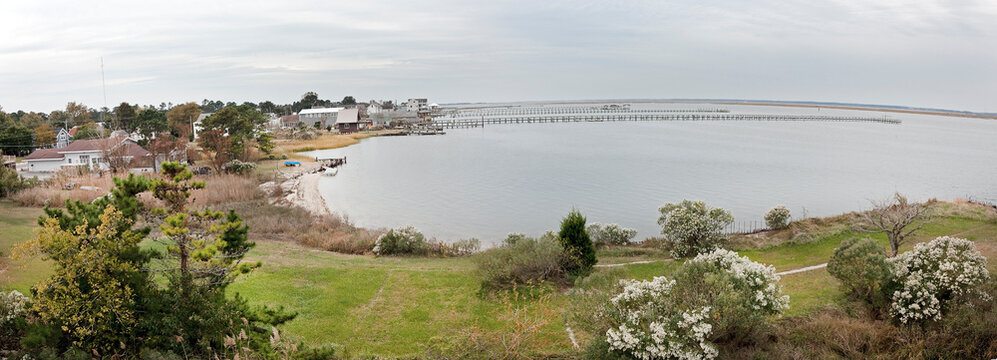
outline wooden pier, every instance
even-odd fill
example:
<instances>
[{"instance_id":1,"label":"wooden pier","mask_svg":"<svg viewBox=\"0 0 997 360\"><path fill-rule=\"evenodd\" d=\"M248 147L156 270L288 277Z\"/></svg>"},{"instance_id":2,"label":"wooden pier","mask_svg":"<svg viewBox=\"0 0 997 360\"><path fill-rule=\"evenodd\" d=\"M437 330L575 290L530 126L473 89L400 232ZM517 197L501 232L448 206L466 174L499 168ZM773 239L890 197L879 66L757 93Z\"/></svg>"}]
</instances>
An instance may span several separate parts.
<instances>
[{"instance_id":1,"label":"wooden pier","mask_svg":"<svg viewBox=\"0 0 997 360\"><path fill-rule=\"evenodd\" d=\"M331 158L323 158L315 157L315 161L322 163L322 167L333 168L341 166L346 164L346 157L338 158L329 157Z\"/></svg>"},{"instance_id":2,"label":"wooden pier","mask_svg":"<svg viewBox=\"0 0 997 360\"><path fill-rule=\"evenodd\" d=\"M441 117L434 120L434 125L444 128L456 128L479 127L490 124L552 123L567 122L651 121L776 121L799 122L867 122L889 124L900 124L901 120L883 117L838 116L830 115L776 115L754 114L710 113L664 113L659 110L652 113L617 112L601 114L533 115L518 116L502 115L493 116L485 115L473 116Z\"/></svg>"},{"instance_id":3,"label":"wooden pier","mask_svg":"<svg viewBox=\"0 0 997 360\"><path fill-rule=\"evenodd\" d=\"M558 107L535 107L513 108L492 108L469 110L458 110L446 116L450 117L511 116L519 116L540 115L544 116L555 115L574 115L618 113L633 114L674 113L729 113L728 109L718 108L678 109L631 109L627 106L612 107L578 106L560 106Z\"/></svg>"}]
</instances>

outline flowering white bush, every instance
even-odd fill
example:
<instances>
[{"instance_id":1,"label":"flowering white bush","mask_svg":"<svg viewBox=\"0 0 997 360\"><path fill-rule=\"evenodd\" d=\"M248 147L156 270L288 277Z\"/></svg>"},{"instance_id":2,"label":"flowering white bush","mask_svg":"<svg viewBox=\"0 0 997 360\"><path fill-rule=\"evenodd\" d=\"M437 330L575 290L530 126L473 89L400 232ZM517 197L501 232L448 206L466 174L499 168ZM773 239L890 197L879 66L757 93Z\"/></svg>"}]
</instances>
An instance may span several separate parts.
<instances>
[{"instance_id":1,"label":"flowering white bush","mask_svg":"<svg viewBox=\"0 0 997 360\"><path fill-rule=\"evenodd\" d=\"M772 229L782 229L788 226L788 221L790 217L790 210L783 205L778 205L767 212L764 217L767 226Z\"/></svg>"},{"instance_id":2,"label":"flowering white bush","mask_svg":"<svg viewBox=\"0 0 997 360\"><path fill-rule=\"evenodd\" d=\"M781 296L774 268L753 262L730 251L722 249L700 255L684 264L675 274L674 280L659 276L649 281L622 281L622 291L610 300L605 313L612 326L605 334L610 350L626 353L640 359L713 359L720 353L712 340L752 326L752 321L779 313L788 306L788 296ZM713 302L722 297L731 301ZM704 281L708 276L714 280Z\"/></svg>"},{"instance_id":3,"label":"flowering white bush","mask_svg":"<svg viewBox=\"0 0 997 360\"><path fill-rule=\"evenodd\" d=\"M1 329L16 318L23 317L25 312L24 307L28 299L19 292L15 290L8 292L0 292L0 329Z\"/></svg>"},{"instance_id":4,"label":"flowering white bush","mask_svg":"<svg viewBox=\"0 0 997 360\"><path fill-rule=\"evenodd\" d=\"M380 236L376 241L373 249L373 253L379 255L406 254L420 254L425 253L428 249L428 245L423 234L411 226L401 228L393 229Z\"/></svg>"},{"instance_id":5,"label":"flowering white bush","mask_svg":"<svg viewBox=\"0 0 997 360\"><path fill-rule=\"evenodd\" d=\"M718 350L707 339L712 329L712 325L708 323L710 307L703 307L695 310L681 311L670 305L668 299L675 282L664 277L656 277L650 281L623 281L623 292L611 299L610 316L621 323L617 327L607 330L606 336L611 350L626 352L639 359L712 359L718 355Z\"/></svg>"},{"instance_id":6,"label":"flowering white bush","mask_svg":"<svg viewBox=\"0 0 997 360\"><path fill-rule=\"evenodd\" d=\"M632 239L637 235L637 231L633 229L623 227L617 224L612 224L602 225L598 223L592 223L586 228L594 244L603 246L606 245L624 245L629 244Z\"/></svg>"},{"instance_id":7,"label":"flowering white bush","mask_svg":"<svg viewBox=\"0 0 997 360\"><path fill-rule=\"evenodd\" d=\"M772 314L777 314L788 308L789 296L780 296L781 288L778 284L780 277L775 274L775 268L770 265L765 265L755 262L732 251L724 249L718 249L711 252L699 255L689 262L696 263L708 263L713 264L725 270L736 278L743 281L753 293L752 307L757 310L762 310Z\"/></svg>"},{"instance_id":8,"label":"flowering white bush","mask_svg":"<svg viewBox=\"0 0 997 360\"><path fill-rule=\"evenodd\" d=\"M899 289L893 292L891 299L890 313L902 323L938 320L946 303L956 297L967 294L989 279L986 259L975 247L972 241L953 237L943 236L926 243L917 244L912 251L903 253L891 259L893 270Z\"/></svg>"},{"instance_id":9,"label":"flowering white bush","mask_svg":"<svg viewBox=\"0 0 997 360\"><path fill-rule=\"evenodd\" d=\"M669 203L659 208L660 216L658 222L662 227L662 233L672 246L671 255L675 257L687 257L710 251L718 247L727 240L722 230L733 221L733 217L727 210L719 208L713 208L700 201L684 200L680 203L674 204Z\"/></svg>"}]
</instances>

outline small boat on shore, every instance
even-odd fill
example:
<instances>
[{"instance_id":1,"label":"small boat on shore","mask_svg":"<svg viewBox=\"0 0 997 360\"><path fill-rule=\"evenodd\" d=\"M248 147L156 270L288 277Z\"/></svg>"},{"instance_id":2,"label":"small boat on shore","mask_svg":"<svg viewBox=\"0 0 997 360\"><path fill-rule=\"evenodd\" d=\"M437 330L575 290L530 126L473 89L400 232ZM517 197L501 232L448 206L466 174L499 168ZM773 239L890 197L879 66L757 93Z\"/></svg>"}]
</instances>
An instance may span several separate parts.
<instances>
[{"instance_id":1,"label":"small boat on shore","mask_svg":"<svg viewBox=\"0 0 997 360\"><path fill-rule=\"evenodd\" d=\"M336 176L338 173L338 167L333 167L331 168L323 168L319 171L323 174L321 175L330 176Z\"/></svg>"}]
</instances>

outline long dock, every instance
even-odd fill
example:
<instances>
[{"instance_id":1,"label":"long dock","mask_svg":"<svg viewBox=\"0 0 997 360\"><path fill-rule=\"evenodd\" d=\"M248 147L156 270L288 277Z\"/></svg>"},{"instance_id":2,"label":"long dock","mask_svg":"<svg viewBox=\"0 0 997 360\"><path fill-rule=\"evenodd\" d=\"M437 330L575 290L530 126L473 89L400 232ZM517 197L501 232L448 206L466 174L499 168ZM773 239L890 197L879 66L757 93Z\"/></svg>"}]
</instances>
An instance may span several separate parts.
<instances>
[{"instance_id":1,"label":"long dock","mask_svg":"<svg viewBox=\"0 0 997 360\"><path fill-rule=\"evenodd\" d=\"M458 110L450 116L457 117L482 116L512 116L535 115L564 115L617 113L638 114L663 113L729 113L729 110L721 108L677 109L631 109L627 106L609 107L581 106L561 106L557 107L525 107L493 108L469 110Z\"/></svg>"},{"instance_id":2,"label":"long dock","mask_svg":"<svg viewBox=\"0 0 997 360\"><path fill-rule=\"evenodd\" d=\"M882 117L869 117L822 115L776 115L754 114L710 113L662 113L641 113L619 112L600 114L540 115L542 116L520 115L520 116L502 115L493 116L483 115L475 117L471 116L441 117L434 119L434 125L446 128L455 128L478 127L494 124L547 123L572 122L646 121L781 121L804 122L867 122L889 124L900 124L901 120Z\"/></svg>"}]
</instances>

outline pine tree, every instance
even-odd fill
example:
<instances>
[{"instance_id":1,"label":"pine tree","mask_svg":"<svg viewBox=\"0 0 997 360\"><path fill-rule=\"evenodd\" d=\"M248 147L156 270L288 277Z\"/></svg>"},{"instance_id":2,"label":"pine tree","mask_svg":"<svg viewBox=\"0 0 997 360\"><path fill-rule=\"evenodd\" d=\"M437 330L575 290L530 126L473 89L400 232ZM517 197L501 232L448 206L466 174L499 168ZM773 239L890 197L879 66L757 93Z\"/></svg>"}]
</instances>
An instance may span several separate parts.
<instances>
[{"instance_id":1,"label":"pine tree","mask_svg":"<svg viewBox=\"0 0 997 360\"><path fill-rule=\"evenodd\" d=\"M597 261L594 247L589 235L586 230L586 219L578 210L572 210L566 217L562 219L559 235L560 242L568 256L568 264L565 265L565 270L569 273L578 276L583 276L589 273Z\"/></svg>"}]
</instances>

